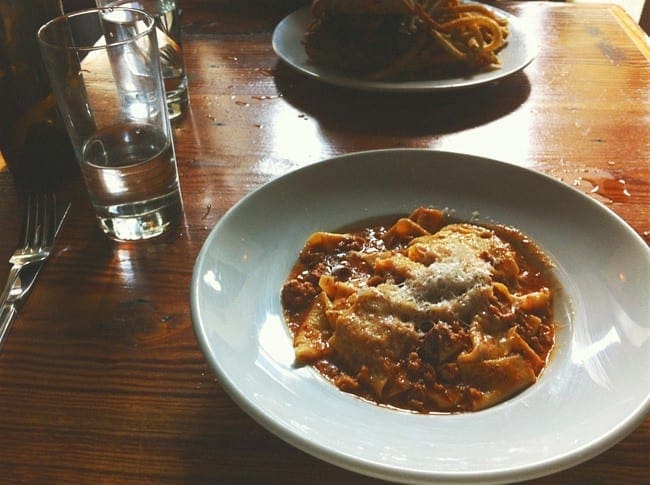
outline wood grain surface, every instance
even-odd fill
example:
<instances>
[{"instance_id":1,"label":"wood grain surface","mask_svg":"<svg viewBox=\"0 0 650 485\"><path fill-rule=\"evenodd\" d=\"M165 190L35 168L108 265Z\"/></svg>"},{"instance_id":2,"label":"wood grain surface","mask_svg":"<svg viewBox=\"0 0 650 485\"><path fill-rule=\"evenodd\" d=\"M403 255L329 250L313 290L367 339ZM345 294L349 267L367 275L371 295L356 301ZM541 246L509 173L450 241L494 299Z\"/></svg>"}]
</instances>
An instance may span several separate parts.
<instances>
[{"instance_id":1,"label":"wood grain surface","mask_svg":"<svg viewBox=\"0 0 650 485\"><path fill-rule=\"evenodd\" d=\"M520 17L539 44L538 56L525 70L498 83L459 92L401 95L354 92L306 79L278 61L270 45L275 24L302 2L181 0L184 52L190 87L190 110L173 128L184 203L184 216L179 226L164 237L141 244L119 244L106 239L97 228L80 178L71 178L60 191L73 205L55 250L15 324L0 357L0 481L50 483L196 483L267 482L370 483L376 481L330 465L293 448L254 422L225 394L198 347L190 318L190 282L194 261L211 229L234 203L264 183L291 170L338 154L378 148L413 147L463 152L503 160L540 171L571 185L609 206L650 243L650 46L642 31L618 6L532 2L503 3L499 6ZM650 418L613 448L571 469L539 479L536 483L650 483ZM21 199L7 170L0 170L0 261L7 261L17 241L21 217ZM0 265L2 281L10 266Z\"/></svg>"}]
</instances>

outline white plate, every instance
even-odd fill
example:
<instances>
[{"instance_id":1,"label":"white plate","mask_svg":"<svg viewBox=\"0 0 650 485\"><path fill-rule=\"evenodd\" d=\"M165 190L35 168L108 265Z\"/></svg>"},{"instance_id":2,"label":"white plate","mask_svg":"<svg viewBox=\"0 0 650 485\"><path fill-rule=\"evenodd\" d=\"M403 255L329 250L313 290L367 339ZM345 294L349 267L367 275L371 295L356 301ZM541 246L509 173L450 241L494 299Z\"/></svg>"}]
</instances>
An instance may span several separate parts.
<instances>
[{"instance_id":1,"label":"white plate","mask_svg":"<svg viewBox=\"0 0 650 485\"><path fill-rule=\"evenodd\" d=\"M634 231L606 207L559 181L514 165L466 155L422 150L384 150L347 155L308 166L271 181L243 199L224 215L208 237L196 261L191 290L191 303L195 332L206 357L227 393L253 418L281 438L316 457L356 472L395 481L422 482L511 481L527 479L555 472L591 458L619 441L640 424L650 409L649 388L650 325L648 319L648 247ZM454 415L421 415L380 407L338 390L310 367L295 367L291 339L282 316L280 290L308 235L317 230L333 230L371 216L408 212L419 204L454 209L459 217L498 222L515 226L538 242L555 263L566 297L559 302L556 316L562 323L549 365L537 383L511 400L480 412Z\"/></svg>"},{"instance_id":2,"label":"white plate","mask_svg":"<svg viewBox=\"0 0 650 485\"><path fill-rule=\"evenodd\" d=\"M510 27L507 45L498 53L503 65L497 69L460 77L443 78L431 80L396 82L372 81L347 74L335 69L313 63L306 54L302 41L307 27L311 19L310 7L306 6L296 11L284 18L275 28L272 39L273 48L276 54L289 65L305 75L330 84L369 91L410 92L444 90L455 89L479 85L507 77L524 68L533 60L536 50L535 43L528 30L515 16L495 7L487 6L497 14L508 19Z\"/></svg>"}]
</instances>

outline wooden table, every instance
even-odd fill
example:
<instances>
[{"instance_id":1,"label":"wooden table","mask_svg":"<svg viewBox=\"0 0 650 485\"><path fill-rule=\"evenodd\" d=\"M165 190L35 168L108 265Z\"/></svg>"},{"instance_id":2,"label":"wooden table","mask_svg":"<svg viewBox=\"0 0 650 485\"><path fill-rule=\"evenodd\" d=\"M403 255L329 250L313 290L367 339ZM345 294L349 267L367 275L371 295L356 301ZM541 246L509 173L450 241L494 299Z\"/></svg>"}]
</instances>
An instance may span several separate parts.
<instances>
[{"instance_id":1,"label":"wooden table","mask_svg":"<svg viewBox=\"0 0 650 485\"><path fill-rule=\"evenodd\" d=\"M304 477L324 483L373 481L325 463L289 446L251 420L223 391L199 350L190 318L189 291L193 263L207 235L226 210L246 194L272 178L318 160L353 151L395 147L415 147L457 151L510 161L545 173L574 186L609 206L650 242L650 47L642 32L620 8L609 5L522 2L501 5L527 22L541 45L537 58L522 72L494 85L457 93L405 95L366 94L329 87L304 78L278 62L270 43L273 26L297 4L280 7L280 2L182 0L186 67L190 79L191 110L173 129L186 211L181 226L166 237L143 244L117 244L106 239L97 228L80 180L72 179L64 190L74 202L54 253L17 320L0 358L0 479L33 482L166 482L297 481ZM635 431L601 456L539 482L633 483L650 482L650 418ZM5 261L13 251L20 223L19 201L9 173L0 170L0 260ZM1 265L0 278L4 278L9 266Z\"/></svg>"}]
</instances>

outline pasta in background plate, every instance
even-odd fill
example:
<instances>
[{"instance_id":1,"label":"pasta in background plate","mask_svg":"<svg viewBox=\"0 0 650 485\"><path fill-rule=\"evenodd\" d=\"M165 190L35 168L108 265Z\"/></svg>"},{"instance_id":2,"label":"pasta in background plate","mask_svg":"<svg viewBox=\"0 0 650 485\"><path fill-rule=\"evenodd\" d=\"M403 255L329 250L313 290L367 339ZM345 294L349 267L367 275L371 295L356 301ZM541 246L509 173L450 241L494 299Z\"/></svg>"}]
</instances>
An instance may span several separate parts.
<instances>
[{"instance_id":1,"label":"pasta in background plate","mask_svg":"<svg viewBox=\"0 0 650 485\"><path fill-rule=\"evenodd\" d=\"M509 32L508 20L495 14L490 8L478 3L469 3L453 0L315 0L312 5L312 20L306 31L304 40L305 50L310 58L316 63L340 69L344 72L362 76L369 80L403 80L426 79L449 73L461 74L498 68L501 64L497 54L506 44Z\"/></svg>"}]
</instances>

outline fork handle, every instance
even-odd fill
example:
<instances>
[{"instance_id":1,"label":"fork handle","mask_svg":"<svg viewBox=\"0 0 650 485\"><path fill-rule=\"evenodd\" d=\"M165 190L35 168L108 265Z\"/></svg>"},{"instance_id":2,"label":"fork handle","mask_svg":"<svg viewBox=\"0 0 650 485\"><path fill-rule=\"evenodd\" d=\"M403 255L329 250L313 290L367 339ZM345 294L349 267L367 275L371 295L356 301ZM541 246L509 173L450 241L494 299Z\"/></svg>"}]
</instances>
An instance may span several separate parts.
<instances>
[{"instance_id":1,"label":"fork handle","mask_svg":"<svg viewBox=\"0 0 650 485\"><path fill-rule=\"evenodd\" d=\"M0 315L0 352L5 344L4 343L15 318L17 314L17 310L15 304L10 304L2 307L2 312Z\"/></svg>"},{"instance_id":2,"label":"fork handle","mask_svg":"<svg viewBox=\"0 0 650 485\"><path fill-rule=\"evenodd\" d=\"M18 278L22 266L17 265L13 264L11 268L8 276L7 281L0 297L0 308L3 308L6 304L10 293L15 283Z\"/></svg>"}]
</instances>

